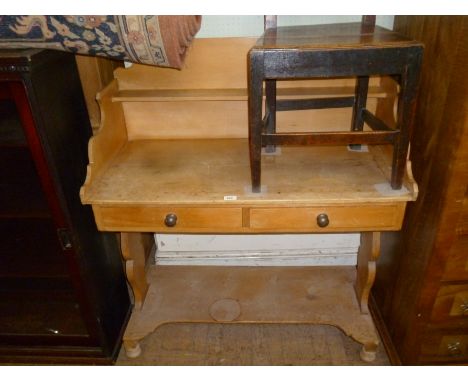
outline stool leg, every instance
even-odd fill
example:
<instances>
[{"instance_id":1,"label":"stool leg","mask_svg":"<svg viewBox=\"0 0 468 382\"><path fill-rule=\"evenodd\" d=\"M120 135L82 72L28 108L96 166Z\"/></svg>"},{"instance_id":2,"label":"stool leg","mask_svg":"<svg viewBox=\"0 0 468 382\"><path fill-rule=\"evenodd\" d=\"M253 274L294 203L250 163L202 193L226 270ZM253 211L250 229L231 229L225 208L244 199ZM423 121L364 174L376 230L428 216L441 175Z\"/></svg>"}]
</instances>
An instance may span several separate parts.
<instances>
[{"instance_id":1,"label":"stool leg","mask_svg":"<svg viewBox=\"0 0 468 382\"><path fill-rule=\"evenodd\" d=\"M394 143L393 161L392 165L391 186L394 189L401 189L402 185L406 162L407 158L410 135L415 113L417 88L418 88L420 67L421 64L422 50L411 56L409 62L401 76L401 90L398 104L397 127L400 131Z\"/></svg>"},{"instance_id":2,"label":"stool leg","mask_svg":"<svg viewBox=\"0 0 468 382\"><path fill-rule=\"evenodd\" d=\"M351 131L362 131L363 129L364 121L362 115L362 113L366 106L368 90L369 76L359 76L356 81L355 94L355 98L353 108L352 120ZM349 146L353 149L359 150L361 148L361 144L352 144Z\"/></svg>"},{"instance_id":3,"label":"stool leg","mask_svg":"<svg viewBox=\"0 0 468 382\"><path fill-rule=\"evenodd\" d=\"M271 80L265 80L266 105L266 114L268 117L266 131L269 134L274 134L276 131L276 80ZM276 149L276 145L267 145L264 152L270 153L274 153Z\"/></svg>"},{"instance_id":4,"label":"stool leg","mask_svg":"<svg viewBox=\"0 0 468 382\"><path fill-rule=\"evenodd\" d=\"M250 51L248 55L248 108L249 130L249 148L252 186L252 192L260 192L261 188L261 149L262 119L262 96L263 74L263 52Z\"/></svg>"}]
</instances>

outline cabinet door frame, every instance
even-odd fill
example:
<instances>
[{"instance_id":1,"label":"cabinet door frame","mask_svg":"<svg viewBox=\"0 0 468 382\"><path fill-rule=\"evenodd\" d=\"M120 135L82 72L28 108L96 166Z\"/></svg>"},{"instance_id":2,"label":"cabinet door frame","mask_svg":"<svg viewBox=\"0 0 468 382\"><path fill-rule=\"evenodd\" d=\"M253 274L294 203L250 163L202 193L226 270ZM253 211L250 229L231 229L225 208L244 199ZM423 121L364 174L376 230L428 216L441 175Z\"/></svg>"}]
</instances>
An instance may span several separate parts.
<instances>
[{"instance_id":1,"label":"cabinet door frame","mask_svg":"<svg viewBox=\"0 0 468 382\"><path fill-rule=\"evenodd\" d=\"M74 260L76 255L73 245L69 248L59 236L60 232L70 232L70 228L63 210L55 182L50 170L50 166L36 122L39 115L35 118L31 102L34 98L32 91L32 85L29 78L10 73L7 77L1 76L0 81L7 84L10 99L15 103L29 150L31 154L50 212L57 234L57 240L62 248L62 253L65 258L76 297L80 307L80 315L87 332L87 336L64 335L57 337L37 334L33 335L34 341L42 345L74 345L95 347L100 345L100 338L95 323L91 318L93 314L87 302L87 298L83 290L81 277ZM21 335L5 335L4 338L7 343L16 343L20 345L25 343L25 339L21 338Z\"/></svg>"}]
</instances>

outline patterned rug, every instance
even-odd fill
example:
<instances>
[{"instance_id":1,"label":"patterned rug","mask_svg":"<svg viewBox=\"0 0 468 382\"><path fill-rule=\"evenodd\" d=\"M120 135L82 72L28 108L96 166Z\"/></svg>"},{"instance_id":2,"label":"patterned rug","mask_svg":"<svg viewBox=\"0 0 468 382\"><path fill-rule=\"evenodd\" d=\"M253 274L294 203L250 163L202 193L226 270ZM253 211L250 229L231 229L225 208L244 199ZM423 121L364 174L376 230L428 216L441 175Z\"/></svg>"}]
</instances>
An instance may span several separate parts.
<instances>
[{"instance_id":1,"label":"patterned rug","mask_svg":"<svg viewBox=\"0 0 468 382\"><path fill-rule=\"evenodd\" d=\"M201 26L201 16L159 16L153 15L131 16L113 16L109 15L97 16L58 15L54 16L34 15L36 16L0 16L0 49L23 48L40 48L62 50L85 55L102 56L120 60L166 67L181 68L190 43Z\"/></svg>"}]
</instances>

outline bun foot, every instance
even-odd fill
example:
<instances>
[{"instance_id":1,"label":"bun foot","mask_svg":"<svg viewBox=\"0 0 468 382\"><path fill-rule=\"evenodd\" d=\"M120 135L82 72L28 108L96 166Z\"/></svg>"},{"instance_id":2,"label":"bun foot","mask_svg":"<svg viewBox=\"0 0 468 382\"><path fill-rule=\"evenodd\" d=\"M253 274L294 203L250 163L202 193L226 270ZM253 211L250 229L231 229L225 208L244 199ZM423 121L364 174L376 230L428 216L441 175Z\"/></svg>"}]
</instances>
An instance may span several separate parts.
<instances>
[{"instance_id":1,"label":"bun foot","mask_svg":"<svg viewBox=\"0 0 468 382\"><path fill-rule=\"evenodd\" d=\"M140 345L137 341L124 341L123 346L124 344L125 351L128 358L136 358L140 356L142 352Z\"/></svg>"},{"instance_id":2,"label":"bun foot","mask_svg":"<svg viewBox=\"0 0 468 382\"><path fill-rule=\"evenodd\" d=\"M370 350L366 349L366 346L364 345L361 350L360 353L360 358L365 362L371 362L375 361L376 357L376 349Z\"/></svg>"}]
</instances>

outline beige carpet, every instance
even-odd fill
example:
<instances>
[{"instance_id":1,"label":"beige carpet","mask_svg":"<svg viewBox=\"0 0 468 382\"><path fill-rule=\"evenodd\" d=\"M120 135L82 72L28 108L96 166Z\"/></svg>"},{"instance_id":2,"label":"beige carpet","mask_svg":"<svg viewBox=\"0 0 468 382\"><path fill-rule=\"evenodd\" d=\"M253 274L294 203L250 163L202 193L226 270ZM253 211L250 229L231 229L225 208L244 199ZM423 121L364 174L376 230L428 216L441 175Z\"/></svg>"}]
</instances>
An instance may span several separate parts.
<instances>
[{"instance_id":1,"label":"beige carpet","mask_svg":"<svg viewBox=\"0 0 468 382\"><path fill-rule=\"evenodd\" d=\"M381 344L376 359L373 363L366 363L360 360L359 353L361 345L348 337L335 327L323 325L249 324L167 324L159 327L156 331L141 342L143 353L136 359L127 358L122 347L116 365L257 365L391 365Z\"/></svg>"}]
</instances>

